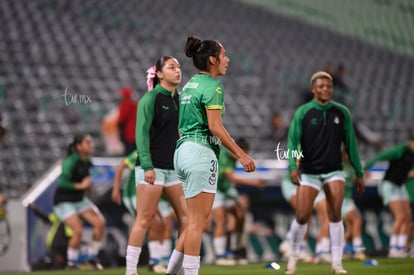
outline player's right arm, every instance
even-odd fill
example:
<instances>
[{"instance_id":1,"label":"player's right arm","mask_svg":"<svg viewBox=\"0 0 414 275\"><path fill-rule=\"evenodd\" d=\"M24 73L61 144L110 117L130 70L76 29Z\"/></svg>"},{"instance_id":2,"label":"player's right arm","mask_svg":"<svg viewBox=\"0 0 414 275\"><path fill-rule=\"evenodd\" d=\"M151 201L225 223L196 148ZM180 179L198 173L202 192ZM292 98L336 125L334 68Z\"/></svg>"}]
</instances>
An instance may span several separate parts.
<instances>
[{"instance_id":1,"label":"player's right arm","mask_svg":"<svg viewBox=\"0 0 414 275\"><path fill-rule=\"evenodd\" d=\"M124 159L117 167L115 172L113 185L111 197L112 201L120 205L122 200L121 197L121 182L123 170L127 167L128 167Z\"/></svg>"},{"instance_id":2,"label":"player's right arm","mask_svg":"<svg viewBox=\"0 0 414 275\"><path fill-rule=\"evenodd\" d=\"M298 150L300 142L302 135L302 121L300 109L298 109L295 113L292 120L291 124L289 128L288 137L288 151L291 152ZM288 161L290 177L292 183L296 185L300 185L300 173L298 169L297 163L297 159L290 156L288 156Z\"/></svg>"},{"instance_id":3,"label":"player's right arm","mask_svg":"<svg viewBox=\"0 0 414 275\"><path fill-rule=\"evenodd\" d=\"M382 152L378 154L371 159L366 162L364 169L368 169L373 166L376 162L381 161L390 160L394 160L400 158L404 152L405 148L406 148L406 144L400 144L388 150Z\"/></svg>"},{"instance_id":4,"label":"player's right arm","mask_svg":"<svg viewBox=\"0 0 414 275\"><path fill-rule=\"evenodd\" d=\"M84 190L90 187L92 182L90 176L86 177L80 182L74 182L71 180L74 168L78 158L76 155L72 155L68 157L63 161L62 170L61 177L60 175L58 186L59 188L75 190Z\"/></svg>"}]
</instances>

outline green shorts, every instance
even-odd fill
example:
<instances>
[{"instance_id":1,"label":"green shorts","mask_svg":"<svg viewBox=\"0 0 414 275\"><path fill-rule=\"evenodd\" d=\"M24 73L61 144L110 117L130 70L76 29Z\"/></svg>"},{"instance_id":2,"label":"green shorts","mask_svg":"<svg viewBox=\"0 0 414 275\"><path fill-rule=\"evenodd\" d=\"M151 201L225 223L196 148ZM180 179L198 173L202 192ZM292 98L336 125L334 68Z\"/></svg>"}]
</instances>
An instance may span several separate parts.
<instances>
[{"instance_id":1,"label":"green shorts","mask_svg":"<svg viewBox=\"0 0 414 275\"><path fill-rule=\"evenodd\" d=\"M312 187L318 190L320 190L323 185L330 182L339 180L345 183L345 175L344 171L340 170L336 171L330 172L329 173L317 174L301 174L301 178L300 185L304 185Z\"/></svg>"},{"instance_id":2,"label":"green shorts","mask_svg":"<svg viewBox=\"0 0 414 275\"><path fill-rule=\"evenodd\" d=\"M81 201L75 202L65 202L57 203L59 204L53 206L53 210L61 221L64 221L71 216L80 214L91 208L98 212L99 214L99 211L95 205L88 197L84 197Z\"/></svg>"},{"instance_id":3,"label":"green shorts","mask_svg":"<svg viewBox=\"0 0 414 275\"><path fill-rule=\"evenodd\" d=\"M165 169L154 168L155 174L155 180L154 185L161 185L165 187L167 187L178 184L182 184L181 183L178 178L176 173L175 170ZM141 167L137 166L135 169L135 183L136 185L141 184L148 184L144 179L144 172L145 172Z\"/></svg>"},{"instance_id":4,"label":"green shorts","mask_svg":"<svg viewBox=\"0 0 414 275\"><path fill-rule=\"evenodd\" d=\"M344 198L341 210L341 215L344 219L348 212L352 211L353 209L357 209L359 211L355 204L353 199L351 198Z\"/></svg>"},{"instance_id":5,"label":"green shorts","mask_svg":"<svg viewBox=\"0 0 414 275\"><path fill-rule=\"evenodd\" d=\"M123 196L122 199L124 205L130 214L135 217L136 215L136 196L132 196L128 197L129 196Z\"/></svg>"},{"instance_id":6,"label":"green shorts","mask_svg":"<svg viewBox=\"0 0 414 275\"><path fill-rule=\"evenodd\" d=\"M232 187L231 187L225 192L223 192L219 190L217 190L214 200L213 207L212 206L213 209L224 206L225 208L229 208L234 206L235 205L236 205L239 194L236 188Z\"/></svg>"},{"instance_id":7,"label":"green shorts","mask_svg":"<svg viewBox=\"0 0 414 275\"><path fill-rule=\"evenodd\" d=\"M282 181L281 188L282 194L286 201L289 203L291 202L291 198L296 194L298 186L294 185L290 180L291 179L284 178ZM314 206L320 201L324 199L325 199L325 193L320 191L314 201Z\"/></svg>"},{"instance_id":8,"label":"green shorts","mask_svg":"<svg viewBox=\"0 0 414 275\"><path fill-rule=\"evenodd\" d=\"M161 198L158 205L158 209L161 214L162 217L167 217L171 215L174 211L171 205L168 200L167 200L162 197Z\"/></svg>"},{"instance_id":9,"label":"green shorts","mask_svg":"<svg viewBox=\"0 0 414 275\"><path fill-rule=\"evenodd\" d=\"M397 185L389 181L385 180L379 184L378 188L378 192L381 197L382 197L383 203L386 207L391 201L401 200L404 200L409 201L409 198L408 193L404 184L402 185Z\"/></svg>"},{"instance_id":10,"label":"green shorts","mask_svg":"<svg viewBox=\"0 0 414 275\"><path fill-rule=\"evenodd\" d=\"M202 192L211 193L216 193L218 172L218 164L216 156L213 150L207 146L190 141L184 141L176 150L174 156L174 164L178 177L183 183L183 188L186 199L194 197Z\"/></svg>"},{"instance_id":11,"label":"green shorts","mask_svg":"<svg viewBox=\"0 0 414 275\"><path fill-rule=\"evenodd\" d=\"M172 214L173 210L173 209L168 200L161 196L158 206L158 210L160 211L162 217L167 217ZM131 196L133 197L124 197L122 198L124 205L127 209L130 214L135 217L136 215L136 196Z\"/></svg>"}]
</instances>

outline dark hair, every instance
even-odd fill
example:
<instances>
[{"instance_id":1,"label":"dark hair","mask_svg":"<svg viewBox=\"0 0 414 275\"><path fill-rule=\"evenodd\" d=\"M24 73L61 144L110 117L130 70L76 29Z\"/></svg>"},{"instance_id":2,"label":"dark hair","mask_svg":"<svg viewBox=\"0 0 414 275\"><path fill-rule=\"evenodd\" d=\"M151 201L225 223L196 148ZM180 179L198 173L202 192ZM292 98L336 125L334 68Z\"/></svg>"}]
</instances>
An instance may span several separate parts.
<instances>
[{"instance_id":1,"label":"dark hair","mask_svg":"<svg viewBox=\"0 0 414 275\"><path fill-rule=\"evenodd\" d=\"M236 140L236 144L242 149L245 151L248 151L250 149L250 145L246 138L242 137L241 137Z\"/></svg>"},{"instance_id":2,"label":"dark hair","mask_svg":"<svg viewBox=\"0 0 414 275\"><path fill-rule=\"evenodd\" d=\"M213 56L219 60L219 56L222 45L218 41L212 40L202 40L195 36L189 36L187 40L185 47L185 53L187 57L191 57L193 59L193 63L196 68L204 71L208 70L209 66L209 56Z\"/></svg>"},{"instance_id":3,"label":"dark hair","mask_svg":"<svg viewBox=\"0 0 414 275\"><path fill-rule=\"evenodd\" d=\"M67 154L68 156L78 151L76 147L77 145L82 143L83 139L89 135L86 134L78 134L80 135L75 135L72 142L68 145L67 150Z\"/></svg>"},{"instance_id":4,"label":"dark hair","mask_svg":"<svg viewBox=\"0 0 414 275\"><path fill-rule=\"evenodd\" d=\"M164 56L160 58L159 58L156 63L155 66L155 71L157 72L162 70L162 69L165 65L167 61L171 59L175 59L174 57L170 56ZM153 87L155 87L160 81L156 74L155 77L153 79Z\"/></svg>"}]
</instances>

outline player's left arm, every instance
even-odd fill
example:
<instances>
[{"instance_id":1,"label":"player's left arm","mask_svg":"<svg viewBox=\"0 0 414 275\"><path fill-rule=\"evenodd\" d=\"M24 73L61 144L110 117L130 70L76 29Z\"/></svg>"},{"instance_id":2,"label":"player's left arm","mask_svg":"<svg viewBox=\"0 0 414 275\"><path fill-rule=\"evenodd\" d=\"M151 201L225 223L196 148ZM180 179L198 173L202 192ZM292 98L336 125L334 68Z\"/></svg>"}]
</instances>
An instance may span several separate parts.
<instances>
[{"instance_id":1,"label":"player's left arm","mask_svg":"<svg viewBox=\"0 0 414 275\"><path fill-rule=\"evenodd\" d=\"M344 133L344 143L345 149L348 154L350 162L355 171L356 178L355 180L357 187L357 193L361 194L365 191L364 182L364 175L359 153L357 141L351 117L349 111L346 109L344 109L345 118Z\"/></svg>"}]
</instances>

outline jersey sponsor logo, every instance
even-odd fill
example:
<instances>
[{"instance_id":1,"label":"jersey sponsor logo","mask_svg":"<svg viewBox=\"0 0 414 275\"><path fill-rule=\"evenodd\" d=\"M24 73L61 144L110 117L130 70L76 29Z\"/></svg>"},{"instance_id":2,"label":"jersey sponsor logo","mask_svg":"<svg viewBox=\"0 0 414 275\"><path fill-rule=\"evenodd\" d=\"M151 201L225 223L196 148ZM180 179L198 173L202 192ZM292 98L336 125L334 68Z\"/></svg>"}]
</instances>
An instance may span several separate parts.
<instances>
[{"instance_id":1,"label":"jersey sponsor logo","mask_svg":"<svg viewBox=\"0 0 414 275\"><path fill-rule=\"evenodd\" d=\"M334 121L335 124L339 124L340 122L340 120L338 116L335 116Z\"/></svg>"},{"instance_id":2,"label":"jersey sponsor logo","mask_svg":"<svg viewBox=\"0 0 414 275\"><path fill-rule=\"evenodd\" d=\"M216 90L217 93L220 94L222 93L222 91L221 87L217 87Z\"/></svg>"},{"instance_id":3,"label":"jersey sponsor logo","mask_svg":"<svg viewBox=\"0 0 414 275\"><path fill-rule=\"evenodd\" d=\"M211 185L215 185L217 180L216 173L211 173L211 176L209 178L209 184Z\"/></svg>"},{"instance_id":4,"label":"jersey sponsor logo","mask_svg":"<svg viewBox=\"0 0 414 275\"><path fill-rule=\"evenodd\" d=\"M169 109L169 106L164 105L163 104L162 109L167 110Z\"/></svg>"},{"instance_id":5,"label":"jersey sponsor logo","mask_svg":"<svg viewBox=\"0 0 414 275\"><path fill-rule=\"evenodd\" d=\"M190 104L191 102L192 95L190 94L183 94L180 99L180 104L184 105L185 104Z\"/></svg>"},{"instance_id":6,"label":"jersey sponsor logo","mask_svg":"<svg viewBox=\"0 0 414 275\"><path fill-rule=\"evenodd\" d=\"M185 89L197 89L199 84L200 83L189 82L183 87L183 91Z\"/></svg>"},{"instance_id":7,"label":"jersey sponsor logo","mask_svg":"<svg viewBox=\"0 0 414 275\"><path fill-rule=\"evenodd\" d=\"M316 118L312 118L310 122L311 122L312 125L317 125L317 119Z\"/></svg>"}]
</instances>

